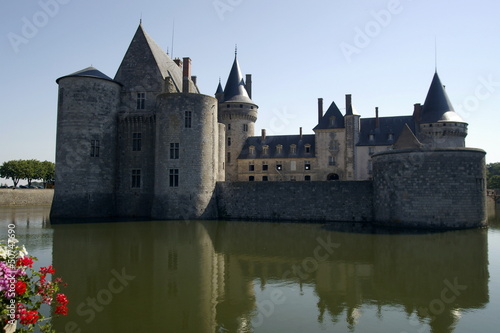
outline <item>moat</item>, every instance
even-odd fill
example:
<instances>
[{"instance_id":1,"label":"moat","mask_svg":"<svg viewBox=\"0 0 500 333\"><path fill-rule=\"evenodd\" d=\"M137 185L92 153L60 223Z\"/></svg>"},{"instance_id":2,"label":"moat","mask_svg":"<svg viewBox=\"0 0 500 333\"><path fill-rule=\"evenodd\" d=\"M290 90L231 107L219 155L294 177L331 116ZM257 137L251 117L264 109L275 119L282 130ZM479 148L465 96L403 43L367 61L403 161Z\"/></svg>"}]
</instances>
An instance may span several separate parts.
<instances>
[{"instance_id":1,"label":"moat","mask_svg":"<svg viewBox=\"0 0 500 333\"><path fill-rule=\"evenodd\" d=\"M54 322L58 332L385 332L498 332L500 301L500 212L489 211L490 228L442 232L412 233L390 230L377 230L357 225L213 221L133 221L50 225L48 207L0 207L0 225L2 238L6 237L7 224L15 223L18 241L26 245L30 254L38 257L40 266L53 265L69 285L65 290L70 300L70 315Z\"/></svg>"}]
</instances>

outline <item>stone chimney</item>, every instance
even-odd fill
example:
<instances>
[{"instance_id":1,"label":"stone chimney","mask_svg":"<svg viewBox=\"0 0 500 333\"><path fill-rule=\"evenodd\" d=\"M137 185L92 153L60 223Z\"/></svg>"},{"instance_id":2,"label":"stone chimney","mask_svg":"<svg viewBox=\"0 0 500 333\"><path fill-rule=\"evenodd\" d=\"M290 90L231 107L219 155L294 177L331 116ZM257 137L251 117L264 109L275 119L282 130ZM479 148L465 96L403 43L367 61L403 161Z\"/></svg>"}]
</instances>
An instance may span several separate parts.
<instances>
[{"instance_id":1,"label":"stone chimney","mask_svg":"<svg viewBox=\"0 0 500 333\"><path fill-rule=\"evenodd\" d=\"M248 94L250 99L252 98L252 75L250 74L246 74L245 88Z\"/></svg>"},{"instance_id":2,"label":"stone chimney","mask_svg":"<svg viewBox=\"0 0 500 333\"><path fill-rule=\"evenodd\" d=\"M320 123L323 116L323 98L318 98L318 124Z\"/></svg>"},{"instance_id":3,"label":"stone chimney","mask_svg":"<svg viewBox=\"0 0 500 333\"><path fill-rule=\"evenodd\" d=\"M182 92L185 93L189 93L190 91L191 71L191 60L189 57L185 57L184 59L183 57L183 83Z\"/></svg>"},{"instance_id":4,"label":"stone chimney","mask_svg":"<svg viewBox=\"0 0 500 333\"><path fill-rule=\"evenodd\" d=\"M300 136L300 140L304 139L303 138L303 134L302 127L300 127L299 130Z\"/></svg>"},{"instance_id":5,"label":"stone chimney","mask_svg":"<svg viewBox=\"0 0 500 333\"><path fill-rule=\"evenodd\" d=\"M377 130L380 126L379 125L379 111L377 106L375 109L376 118L375 116L375 127Z\"/></svg>"},{"instance_id":6,"label":"stone chimney","mask_svg":"<svg viewBox=\"0 0 500 333\"><path fill-rule=\"evenodd\" d=\"M352 105L352 101L351 94L347 94L345 95L346 107L346 115L353 115Z\"/></svg>"},{"instance_id":7,"label":"stone chimney","mask_svg":"<svg viewBox=\"0 0 500 333\"><path fill-rule=\"evenodd\" d=\"M414 103L414 108L413 117L416 122L419 122L421 119L422 107L420 103L416 103L415 105Z\"/></svg>"},{"instance_id":8,"label":"stone chimney","mask_svg":"<svg viewBox=\"0 0 500 333\"><path fill-rule=\"evenodd\" d=\"M261 136L261 140L264 142L266 138L266 130L264 129L262 129Z\"/></svg>"}]
</instances>

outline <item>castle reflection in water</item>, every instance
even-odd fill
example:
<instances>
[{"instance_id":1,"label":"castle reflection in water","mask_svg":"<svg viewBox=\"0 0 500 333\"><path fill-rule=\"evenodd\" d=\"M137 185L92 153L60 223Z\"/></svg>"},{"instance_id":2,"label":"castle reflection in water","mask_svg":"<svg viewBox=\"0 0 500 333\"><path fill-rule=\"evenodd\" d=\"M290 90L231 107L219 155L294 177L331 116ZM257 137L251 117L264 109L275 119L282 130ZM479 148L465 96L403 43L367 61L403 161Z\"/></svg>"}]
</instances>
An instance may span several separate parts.
<instances>
[{"instance_id":1,"label":"castle reflection in water","mask_svg":"<svg viewBox=\"0 0 500 333\"><path fill-rule=\"evenodd\" d=\"M470 230L439 233L415 234L359 232L354 233L336 230L327 225L217 221L139 222L59 225L53 226L53 263L68 284L71 315L63 321L56 321L56 325L63 332L66 326L81 328L82 332L96 332L108 327L114 332L251 332L264 320L272 320L274 315L264 306L270 302L256 295L256 291L269 288L278 290L275 298L297 286L296 294L305 286L313 289L317 300L309 304L317 322L332 321L346 326L353 332L363 315L358 309L368 306L374 307L380 321L384 321L384 309L396 309L410 328L424 325L434 332L452 332L463 311L482 308L489 302L488 285L488 230ZM110 284L118 271L134 277L122 288ZM293 314L276 320L293 321ZM286 308L286 303L275 307ZM96 304L91 305L89 296Z\"/></svg>"}]
</instances>

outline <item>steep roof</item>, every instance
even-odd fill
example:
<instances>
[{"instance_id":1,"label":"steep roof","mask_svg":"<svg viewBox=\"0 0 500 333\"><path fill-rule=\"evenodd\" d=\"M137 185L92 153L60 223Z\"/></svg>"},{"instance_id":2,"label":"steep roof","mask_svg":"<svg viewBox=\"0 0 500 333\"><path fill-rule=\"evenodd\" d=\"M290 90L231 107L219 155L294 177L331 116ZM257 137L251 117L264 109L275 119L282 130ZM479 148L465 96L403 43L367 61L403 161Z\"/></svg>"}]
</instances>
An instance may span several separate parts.
<instances>
[{"instance_id":1,"label":"steep roof","mask_svg":"<svg viewBox=\"0 0 500 333\"><path fill-rule=\"evenodd\" d=\"M435 72L434 76L424 103L422 110L420 123L433 123L442 121L463 122L465 121L455 112L453 107L442 84L437 72Z\"/></svg>"},{"instance_id":2,"label":"steep roof","mask_svg":"<svg viewBox=\"0 0 500 333\"><path fill-rule=\"evenodd\" d=\"M379 117L379 125L377 129L376 124L376 118L360 118L360 129L358 145L359 146L391 145L395 143L405 126L407 124L412 131L415 132L415 124L413 116L397 116L393 117Z\"/></svg>"},{"instance_id":3,"label":"steep roof","mask_svg":"<svg viewBox=\"0 0 500 333\"><path fill-rule=\"evenodd\" d=\"M115 80L124 84L130 81L134 81L133 85L137 85L136 77L141 76L144 80L149 75L163 80L169 76L178 92L181 92L183 79L182 74L182 70L156 43L145 31L140 23L115 77Z\"/></svg>"},{"instance_id":4,"label":"steep roof","mask_svg":"<svg viewBox=\"0 0 500 333\"><path fill-rule=\"evenodd\" d=\"M255 104L250 98L246 90L245 85L238 61L236 55L227 81L224 90L224 97L223 102L241 102Z\"/></svg>"},{"instance_id":5,"label":"steep roof","mask_svg":"<svg viewBox=\"0 0 500 333\"><path fill-rule=\"evenodd\" d=\"M317 126L313 130L325 129L340 128L345 128L344 117L339 109L333 101L330 106L326 112L321 119ZM332 120L333 118L333 124L331 120Z\"/></svg>"},{"instance_id":6,"label":"steep roof","mask_svg":"<svg viewBox=\"0 0 500 333\"><path fill-rule=\"evenodd\" d=\"M101 79L105 80L114 81L114 80L100 71L94 67L91 66L86 68L68 75L59 78L55 81L58 83L60 79L70 77L85 77Z\"/></svg>"},{"instance_id":7,"label":"steep roof","mask_svg":"<svg viewBox=\"0 0 500 333\"><path fill-rule=\"evenodd\" d=\"M276 158L274 159L299 158L311 158L315 157L315 135L308 134L310 135L289 135L267 136L263 142L261 136L248 137L238 158L241 159ZM255 154L251 155L249 153L249 146L255 146ZM269 146L268 154L264 155L263 152L263 146ZM296 150L295 154L291 154L291 145L296 145ZM277 154L277 146L282 145L282 154ZM305 148L306 144L310 146L309 153L306 153Z\"/></svg>"},{"instance_id":8,"label":"steep roof","mask_svg":"<svg viewBox=\"0 0 500 333\"><path fill-rule=\"evenodd\" d=\"M220 79L219 78L219 83L215 94L217 95L219 94L223 94L224 92L224 91L222 87Z\"/></svg>"},{"instance_id":9,"label":"steep roof","mask_svg":"<svg viewBox=\"0 0 500 333\"><path fill-rule=\"evenodd\" d=\"M408 125L406 123L403 129L396 142L394 143L393 148L396 149L416 148L420 148L423 146L422 144L417 138Z\"/></svg>"}]
</instances>

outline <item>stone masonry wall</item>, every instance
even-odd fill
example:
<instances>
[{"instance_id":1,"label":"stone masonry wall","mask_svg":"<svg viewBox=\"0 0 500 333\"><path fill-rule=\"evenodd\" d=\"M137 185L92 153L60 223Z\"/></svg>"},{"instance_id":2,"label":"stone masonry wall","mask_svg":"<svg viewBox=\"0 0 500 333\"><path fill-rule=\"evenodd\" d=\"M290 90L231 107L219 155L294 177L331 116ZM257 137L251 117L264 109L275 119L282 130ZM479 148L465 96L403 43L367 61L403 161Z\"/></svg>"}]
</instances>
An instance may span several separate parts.
<instances>
[{"instance_id":1,"label":"stone masonry wall","mask_svg":"<svg viewBox=\"0 0 500 333\"><path fill-rule=\"evenodd\" d=\"M269 220L313 221L345 221L368 222L372 220L372 181L345 182L336 181L334 182L222 182L217 184L217 199L219 211L219 218L224 219Z\"/></svg>"},{"instance_id":2,"label":"stone masonry wall","mask_svg":"<svg viewBox=\"0 0 500 333\"><path fill-rule=\"evenodd\" d=\"M54 194L54 190L52 189L0 189L0 206L51 206Z\"/></svg>"}]
</instances>

